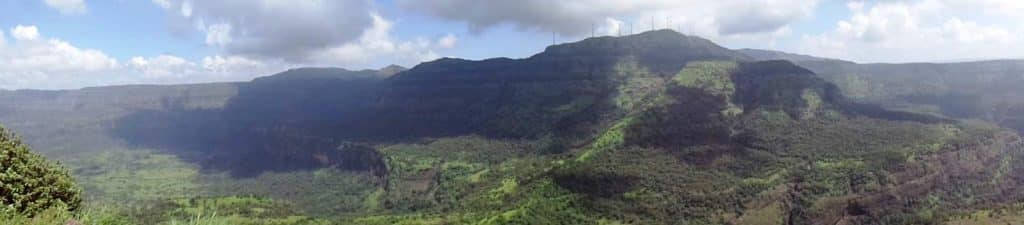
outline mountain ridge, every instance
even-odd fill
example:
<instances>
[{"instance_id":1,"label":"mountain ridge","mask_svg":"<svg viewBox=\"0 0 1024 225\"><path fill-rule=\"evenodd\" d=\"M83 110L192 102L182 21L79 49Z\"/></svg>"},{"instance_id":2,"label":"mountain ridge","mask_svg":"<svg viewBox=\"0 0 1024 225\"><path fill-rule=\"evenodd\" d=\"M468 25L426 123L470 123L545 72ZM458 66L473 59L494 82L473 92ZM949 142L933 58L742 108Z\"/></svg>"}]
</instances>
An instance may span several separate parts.
<instances>
[{"instance_id":1,"label":"mountain ridge","mask_svg":"<svg viewBox=\"0 0 1024 225\"><path fill-rule=\"evenodd\" d=\"M352 224L746 224L766 221L779 224L919 224L936 223L968 210L983 210L1024 196L1015 191L1024 180L1004 176L1024 172L1018 165L1024 148L1018 135L984 123L966 122L938 116L891 110L846 97L847 91L799 63L782 60L758 61L703 39L664 30L623 37L603 37L554 46L530 58L474 60L443 58L385 77L373 70L353 71L337 68L294 69L249 82L216 86L99 94L77 91L26 98L0 96L0 121L11 126L45 154L97 158L100 163L77 165L76 173L91 182L110 180L102 168L111 162L111 149L147 149L169 157L131 156L124 163L176 160L197 172L177 181L198 186L228 183L231 193L241 195L245 189L292 201L300 208ZM85 186L95 193L124 193L92 182ZM336 189L348 190L355 189L334 199ZM299 175L291 181L278 174ZM342 187L328 181L347 181ZM1007 179L987 180L998 175Z\"/></svg>"},{"instance_id":2,"label":"mountain ridge","mask_svg":"<svg viewBox=\"0 0 1024 225\"><path fill-rule=\"evenodd\" d=\"M757 60L784 60L797 62L800 61L834 61L851 62L846 60L826 58L808 55L791 53L773 50L755 49L747 48L734 50L744 54L745 54Z\"/></svg>"},{"instance_id":3,"label":"mountain ridge","mask_svg":"<svg viewBox=\"0 0 1024 225\"><path fill-rule=\"evenodd\" d=\"M395 80L411 80L452 79L486 81L582 79L600 79L602 74L612 73L613 68L608 65L614 65L624 57L634 57L637 62L653 72L668 76L682 68L682 63L697 60L726 60L749 61L748 57L720 46L706 39L685 35L669 30L656 30L628 36L618 37L605 36L585 39L580 41L549 46L542 52L524 59L495 58L480 60L471 60L452 58L445 58L420 64L395 76ZM443 78L433 77L423 77L423 74L443 75ZM479 71L488 71L487 77L480 76Z\"/></svg>"},{"instance_id":4,"label":"mountain ridge","mask_svg":"<svg viewBox=\"0 0 1024 225\"><path fill-rule=\"evenodd\" d=\"M1018 116L1024 114L1024 102L1019 101L1024 94L1020 87L1024 84L1024 60L1005 59L965 62L935 63L874 63L862 64L844 61L830 61L814 60L793 62L813 71L822 77L839 86L845 94L858 101L886 106L890 108L962 119L980 119L1012 128L1024 133L1024 117Z\"/></svg>"}]
</instances>

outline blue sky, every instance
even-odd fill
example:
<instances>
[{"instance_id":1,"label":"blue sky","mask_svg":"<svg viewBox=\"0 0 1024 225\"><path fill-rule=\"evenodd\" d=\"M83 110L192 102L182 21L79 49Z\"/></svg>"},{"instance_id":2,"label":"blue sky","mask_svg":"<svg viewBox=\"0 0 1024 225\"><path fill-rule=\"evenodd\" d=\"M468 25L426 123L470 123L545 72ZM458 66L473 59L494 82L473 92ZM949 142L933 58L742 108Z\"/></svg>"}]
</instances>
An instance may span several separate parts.
<instances>
[{"instance_id":1,"label":"blue sky","mask_svg":"<svg viewBox=\"0 0 1024 225\"><path fill-rule=\"evenodd\" d=\"M836 0L569 0L554 2L543 0L502 1L450 0L297 0L291 1L195 0L0 0L0 89L61 89L105 85L149 83L165 84L246 80L300 66L332 66L353 69L377 68L391 64L408 66L442 57L477 59L496 57L523 58L539 52L551 43L551 33L557 34L557 42L577 41L590 36L592 26L596 26L599 34L615 34L633 23L637 32L650 29L650 20L655 17L655 26L704 37L730 48L762 48L866 62L949 61L1021 57L1023 39L1024 2L1013 0L910 0L875 2Z\"/></svg>"}]
</instances>

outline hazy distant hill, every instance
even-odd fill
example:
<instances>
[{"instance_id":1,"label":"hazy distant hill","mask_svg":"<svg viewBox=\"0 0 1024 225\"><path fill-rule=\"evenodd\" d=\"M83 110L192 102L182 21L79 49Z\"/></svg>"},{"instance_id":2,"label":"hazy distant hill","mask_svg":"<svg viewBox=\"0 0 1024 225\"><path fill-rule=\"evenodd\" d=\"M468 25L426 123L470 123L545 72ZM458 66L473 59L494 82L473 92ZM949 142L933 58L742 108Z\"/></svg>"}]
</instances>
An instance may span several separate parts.
<instances>
[{"instance_id":1,"label":"hazy distant hill","mask_svg":"<svg viewBox=\"0 0 1024 225\"><path fill-rule=\"evenodd\" d=\"M745 49L741 49L735 50L754 59L759 60L783 60L795 62L808 61L841 61L843 60L825 58L807 55L789 53L777 51L770 50L752 49L747 48Z\"/></svg>"},{"instance_id":2,"label":"hazy distant hill","mask_svg":"<svg viewBox=\"0 0 1024 225\"><path fill-rule=\"evenodd\" d=\"M379 70L368 70L352 71L341 68L301 68L293 69L269 76L256 78L253 82L293 81L323 80L332 79L357 79L386 78L408 69L395 65L391 65Z\"/></svg>"},{"instance_id":3,"label":"hazy distant hill","mask_svg":"<svg viewBox=\"0 0 1024 225\"><path fill-rule=\"evenodd\" d=\"M445 58L411 67L356 71L334 68L301 68L243 83L173 86L104 87L70 91L34 91L0 92L0 112L0 121L20 132L43 153L58 156L98 145L153 149L201 167L201 173L234 175L201 182L227 182L242 191L274 186L269 196L286 196L304 210L348 224L934 224L977 211L1008 207L1020 198L1022 140L1016 133L983 123L888 109L867 103L875 96L858 95L861 86L897 93L905 92L864 73L877 73L866 66L831 60L796 61L773 60L757 61L767 55L726 49L705 39L662 30L622 37L600 37L550 47L530 58L474 60ZM337 195L318 194L325 190L264 178L281 172L307 174L313 182L344 181L356 189ZM79 176L107 176L88 167L76 171ZM771 53L772 59L805 59L810 57ZM321 168L335 168L349 172L333 178ZM881 67L886 71L935 71ZM991 72L947 69L952 73ZM1014 70L994 69L991 73L1008 74ZM294 197L295 192L314 196Z\"/></svg>"},{"instance_id":4,"label":"hazy distant hill","mask_svg":"<svg viewBox=\"0 0 1024 225\"><path fill-rule=\"evenodd\" d=\"M1024 60L1001 60L949 63L861 64L837 60L822 60L818 58L796 57L785 57L793 54L762 50L744 51L753 57L761 59L769 58L789 60L811 70L839 86L846 95L861 101L884 105L896 109L936 114L959 118L975 118L989 121L1024 132L1024 87Z\"/></svg>"}]
</instances>

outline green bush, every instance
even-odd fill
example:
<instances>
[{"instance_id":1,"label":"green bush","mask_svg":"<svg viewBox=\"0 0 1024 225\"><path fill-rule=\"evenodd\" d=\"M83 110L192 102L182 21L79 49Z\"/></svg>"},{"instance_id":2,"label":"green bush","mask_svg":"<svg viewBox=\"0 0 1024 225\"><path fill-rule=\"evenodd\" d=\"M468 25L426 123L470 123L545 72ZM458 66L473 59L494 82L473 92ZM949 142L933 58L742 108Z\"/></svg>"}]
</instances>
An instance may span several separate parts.
<instances>
[{"instance_id":1,"label":"green bush","mask_svg":"<svg viewBox=\"0 0 1024 225\"><path fill-rule=\"evenodd\" d=\"M74 182L68 171L58 165L51 164L42 157L31 152L28 147L13 134L0 126L0 207L0 213L16 213L30 216L51 208L63 208L72 211L80 207L82 201L80 196L81 190Z\"/></svg>"}]
</instances>

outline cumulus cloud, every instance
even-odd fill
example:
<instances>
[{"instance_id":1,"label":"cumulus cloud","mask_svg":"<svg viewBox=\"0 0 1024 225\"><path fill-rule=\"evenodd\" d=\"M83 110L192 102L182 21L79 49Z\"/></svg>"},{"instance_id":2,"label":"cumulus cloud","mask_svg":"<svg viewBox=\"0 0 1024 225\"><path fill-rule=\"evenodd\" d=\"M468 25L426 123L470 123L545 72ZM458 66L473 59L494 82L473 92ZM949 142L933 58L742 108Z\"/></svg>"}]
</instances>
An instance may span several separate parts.
<instances>
[{"instance_id":1,"label":"cumulus cloud","mask_svg":"<svg viewBox=\"0 0 1024 225\"><path fill-rule=\"evenodd\" d=\"M98 50L77 48L64 40L43 38L35 26L19 25L10 29L11 35L15 38L9 43L5 43L0 54L0 81L0 85L16 86L40 79L58 79L79 74L114 69L118 67L118 63L116 59L110 57Z\"/></svg>"},{"instance_id":2,"label":"cumulus cloud","mask_svg":"<svg viewBox=\"0 0 1024 225\"><path fill-rule=\"evenodd\" d=\"M11 29L12 36L17 40L22 40L29 41L38 39L39 35L38 28L33 26L18 25Z\"/></svg>"},{"instance_id":3,"label":"cumulus cloud","mask_svg":"<svg viewBox=\"0 0 1024 225\"><path fill-rule=\"evenodd\" d=\"M453 35L446 35L435 41L422 38L414 38L410 40L399 40L391 36L393 23L374 11L370 2L365 0L309 1L274 0L253 1L244 0L153 0L154 4L166 10L177 22L172 27L190 29L204 34L204 43L229 56L240 56L257 60L282 60L289 63L307 65L357 67L363 67L374 62L387 61L391 63L415 63L421 60L438 58L435 49L452 48L459 40Z\"/></svg>"},{"instance_id":4,"label":"cumulus cloud","mask_svg":"<svg viewBox=\"0 0 1024 225\"><path fill-rule=\"evenodd\" d=\"M847 7L853 13L849 18L839 21L831 31L818 35L807 35L803 37L801 51L810 54L868 62L896 62L961 60L1021 57L1020 52L1024 51L1024 38L1020 34L1022 30L1010 24L981 23L967 18L981 18L993 21L1020 21L1012 19L1016 14L1005 14L1001 17L988 12L998 12L1006 8L1018 8L1024 5L1015 1L984 0L974 4L966 4L962 1L946 0L921 0L919 1L896 1L867 4L860 2L850 2Z\"/></svg>"},{"instance_id":5,"label":"cumulus cloud","mask_svg":"<svg viewBox=\"0 0 1024 225\"><path fill-rule=\"evenodd\" d=\"M64 41L57 39L42 39L36 26L28 26L18 25L10 30L15 40L10 46L6 46L6 50L0 53L0 59L4 63L0 63L0 70L15 74L58 73L63 72L94 71L116 67L116 60L97 50L78 48Z\"/></svg>"},{"instance_id":6,"label":"cumulus cloud","mask_svg":"<svg viewBox=\"0 0 1024 225\"><path fill-rule=\"evenodd\" d=\"M438 43L439 47L444 48L451 48L455 46L458 40L453 34L447 34L438 41Z\"/></svg>"},{"instance_id":7,"label":"cumulus cloud","mask_svg":"<svg viewBox=\"0 0 1024 225\"><path fill-rule=\"evenodd\" d=\"M128 63L128 66L142 75L153 78L158 78L176 76L181 76L188 73L191 68L195 67L194 63L189 62L182 58L171 55L161 55L149 58L141 57L132 57Z\"/></svg>"},{"instance_id":8,"label":"cumulus cloud","mask_svg":"<svg viewBox=\"0 0 1024 225\"><path fill-rule=\"evenodd\" d=\"M239 56L207 56L200 62L195 62L173 55L161 55L150 57L133 57L122 62L98 50L81 48L61 39L47 37L39 32L38 27L19 25L9 29L14 40L5 42L3 32L0 32L0 88L5 89L33 88L50 89L62 89L104 85L148 83L164 84L202 82L231 81L244 80L281 71L294 65L272 60L254 60Z\"/></svg>"},{"instance_id":9,"label":"cumulus cloud","mask_svg":"<svg viewBox=\"0 0 1024 225\"><path fill-rule=\"evenodd\" d=\"M155 83L162 84L208 82L239 81L247 80L255 77L268 75L279 72L293 66L279 61L256 60L240 56L227 56L217 55L203 57L199 62L193 62L177 56L164 54L152 57L133 57L125 63L124 69L113 72L131 79L124 79L128 83Z\"/></svg>"},{"instance_id":10,"label":"cumulus cloud","mask_svg":"<svg viewBox=\"0 0 1024 225\"><path fill-rule=\"evenodd\" d=\"M575 36L590 34L592 24L606 22L607 17L619 20L639 20L634 24L648 26L648 18L655 18L658 27L667 27L665 18L673 19L676 24L670 28L685 27L693 29L699 28L710 36L774 32L795 21L810 15L817 4L818 0L727 0L711 1L689 0L642 0L628 1L606 0L573 0L559 1L537 0L509 1L443 0L439 1L397 0L398 5L408 10L417 11L449 20L466 22L472 31L481 32L488 28L504 24L511 24L521 29L554 32L564 35ZM606 31L613 29L606 24L602 29Z\"/></svg>"},{"instance_id":11,"label":"cumulus cloud","mask_svg":"<svg viewBox=\"0 0 1024 225\"><path fill-rule=\"evenodd\" d=\"M390 35L394 24L378 14L372 13L373 25L362 33L361 37L357 41L326 49L313 54L313 61L321 64L348 65L364 64L372 60L381 60L396 64L410 64L437 59L439 55L433 49L450 48L456 44L457 38L450 34L433 41L423 38L419 38L409 41L400 41L395 39Z\"/></svg>"},{"instance_id":12,"label":"cumulus cloud","mask_svg":"<svg viewBox=\"0 0 1024 225\"><path fill-rule=\"evenodd\" d=\"M605 18L605 25L598 29L600 29L602 34L612 36L616 36L621 34L623 21L612 18Z\"/></svg>"},{"instance_id":13,"label":"cumulus cloud","mask_svg":"<svg viewBox=\"0 0 1024 225\"><path fill-rule=\"evenodd\" d=\"M63 14L82 14L87 12L87 8L84 0L44 0L44 3L48 6L57 10Z\"/></svg>"},{"instance_id":14,"label":"cumulus cloud","mask_svg":"<svg viewBox=\"0 0 1024 225\"><path fill-rule=\"evenodd\" d=\"M719 33L727 35L774 32L784 27L788 24L799 19L810 16L814 10L816 5L813 1L802 2L794 1L727 1L723 3L723 10L728 10L728 16L718 16Z\"/></svg>"},{"instance_id":15,"label":"cumulus cloud","mask_svg":"<svg viewBox=\"0 0 1024 225\"><path fill-rule=\"evenodd\" d=\"M310 53L327 48L344 44L358 39L363 31L371 25L370 3L366 0L307 1L275 0L252 1L248 0L154 0L155 4L169 11L179 23L187 23L191 25L176 27L195 27L201 32L206 32L206 43L221 48L229 55L243 55L256 58L279 58L294 62L308 62Z\"/></svg>"},{"instance_id":16,"label":"cumulus cloud","mask_svg":"<svg viewBox=\"0 0 1024 225\"><path fill-rule=\"evenodd\" d=\"M259 61L239 56L223 56L217 55L215 56L207 56L202 59L202 69L217 74L231 75L240 71L249 71L250 75L254 73L250 71L263 71L262 73L257 72L253 75L265 74L269 74L269 72L276 72L287 65L286 64L280 63L270 63L263 61Z\"/></svg>"}]
</instances>

